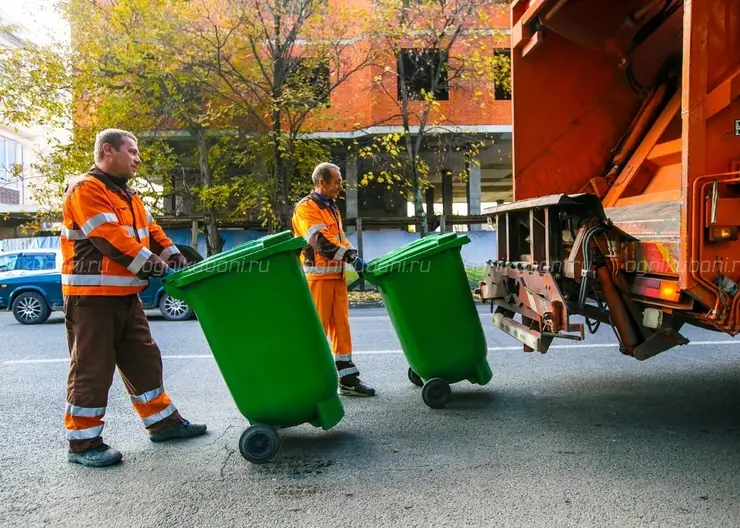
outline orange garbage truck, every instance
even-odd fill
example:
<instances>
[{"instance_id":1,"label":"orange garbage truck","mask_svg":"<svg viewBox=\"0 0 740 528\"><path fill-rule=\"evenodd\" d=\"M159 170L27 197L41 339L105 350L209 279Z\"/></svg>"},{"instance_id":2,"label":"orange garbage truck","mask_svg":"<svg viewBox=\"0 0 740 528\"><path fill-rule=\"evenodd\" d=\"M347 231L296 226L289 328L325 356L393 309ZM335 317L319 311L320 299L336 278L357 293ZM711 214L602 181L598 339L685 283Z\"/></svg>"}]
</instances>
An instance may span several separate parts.
<instances>
[{"instance_id":1,"label":"orange garbage truck","mask_svg":"<svg viewBox=\"0 0 740 528\"><path fill-rule=\"evenodd\" d=\"M643 360L688 341L679 331L686 324L736 336L740 326L740 0L515 0L511 5L514 201L485 211L498 231L496 260L489 261L477 294L492 305L494 325L522 342L525 350L545 352L555 339L584 339L584 326L593 332L600 323L614 327L622 353ZM575 314L585 321L573 323Z\"/></svg>"}]
</instances>

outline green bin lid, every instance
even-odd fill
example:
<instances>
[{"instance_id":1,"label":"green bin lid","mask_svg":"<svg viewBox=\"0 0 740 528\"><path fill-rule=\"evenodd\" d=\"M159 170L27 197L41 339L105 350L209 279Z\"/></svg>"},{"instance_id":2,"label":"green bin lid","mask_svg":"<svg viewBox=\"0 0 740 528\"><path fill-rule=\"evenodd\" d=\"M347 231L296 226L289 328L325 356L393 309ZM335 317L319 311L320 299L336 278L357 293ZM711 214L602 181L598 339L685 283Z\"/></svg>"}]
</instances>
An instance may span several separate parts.
<instances>
[{"instance_id":1,"label":"green bin lid","mask_svg":"<svg viewBox=\"0 0 740 528\"><path fill-rule=\"evenodd\" d=\"M455 233L435 234L424 237L407 244L396 250L390 252L369 262L368 268L365 273L370 279L402 268L402 264L423 260L443 251L460 247L470 242L469 237Z\"/></svg>"},{"instance_id":2,"label":"green bin lid","mask_svg":"<svg viewBox=\"0 0 740 528\"><path fill-rule=\"evenodd\" d=\"M302 238L294 236L291 231L284 231L273 235L269 235L239 245L225 252L209 257L194 265L162 278L162 284L171 284L179 288L218 274L231 272L236 270L240 264L258 261L282 252L296 251L306 246L307 242Z\"/></svg>"}]
</instances>

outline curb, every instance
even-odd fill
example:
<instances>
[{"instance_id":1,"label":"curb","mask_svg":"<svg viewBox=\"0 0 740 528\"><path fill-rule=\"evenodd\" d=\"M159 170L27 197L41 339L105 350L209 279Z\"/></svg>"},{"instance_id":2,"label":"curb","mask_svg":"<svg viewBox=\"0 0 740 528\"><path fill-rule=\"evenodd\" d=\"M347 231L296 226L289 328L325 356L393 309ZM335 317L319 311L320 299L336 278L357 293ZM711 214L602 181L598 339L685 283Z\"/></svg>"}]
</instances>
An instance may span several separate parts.
<instances>
[{"instance_id":1,"label":"curb","mask_svg":"<svg viewBox=\"0 0 740 528\"><path fill-rule=\"evenodd\" d=\"M378 303L377 302L373 303L355 303L357 304L350 303L349 306L350 309L356 309L379 308L383 308L386 306L382 303Z\"/></svg>"}]
</instances>

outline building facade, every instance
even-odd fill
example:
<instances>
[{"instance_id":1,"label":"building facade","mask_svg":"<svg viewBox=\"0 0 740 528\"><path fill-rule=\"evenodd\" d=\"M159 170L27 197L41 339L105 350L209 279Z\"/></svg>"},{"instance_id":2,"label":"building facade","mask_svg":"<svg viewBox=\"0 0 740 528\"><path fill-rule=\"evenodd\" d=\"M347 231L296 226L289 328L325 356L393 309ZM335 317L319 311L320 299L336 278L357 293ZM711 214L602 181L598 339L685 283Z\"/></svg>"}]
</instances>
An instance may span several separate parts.
<instances>
[{"instance_id":1,"label":"building facade","mask_svg":"<svg viewBox=\"0 0 740 528\"><path fill-rule=\"evenodd\" d=\"M513 192L512 157L511 93L505 85L476 86L463 82L451 82L439 93L427 124L421 155L429 169L428 179L431 186L424 194L424 207L428 215L476 215L490 205L511 200ZM429 89L430 79L424 75L424 62L417 59L428 52L409 39L408 46L376 50L380 56L371 64L356 71L326 96L326 107L313 110L305 128L305 135L329 141L334 145L331 161L340 166L345 178L346 196L339 204L345 219L362 218L413 217L413 205L396 189L373 183L362 185L363 175L377 169L377 160L361 156L361 149L380 136L403 131L399 105L399 83L403 81L398 68L402 62L407 85L417 90ZM475 22L464 31L450 51L448 61L471 53L470 44L475 39L476 51L506 58L509 53L509 3L503 2L491 9L485 26ZM349 71L365 57L371 44L358 23L357 31L346 35L347 46L341 52ZM175 195L164 204L169 216L197 216L191 199ZM197 184L199 169L196 161L192 166L182 168L174 178L174 187ZM422 107L421 97L412 97L409 102L412 134L419 129L418 115ZM373 10L374 0L326 0ZM317 85L330 82L329 77L338 73L327 68L316 72ZM467 145L479 143L486 145L476 153L472 163L464 156ZM187 143L186 134L172 133L173 141ZM173 220L173 224L183 228L187 222Z\"/></svg>"},{"instance_id":2,"label":"building facade","mask_svg":"<svg viewBox=\"0 0 740 528\"><path fill-rule=\"evenodd\" d=\"M34 131L15 127L12 123L0 122L0 204L21 206L30 203L31 199L28 178L33 157L34 147L38 140L35 136ZM0 29L0 46L14 48L22 45L22 40L10 32ZM0 24L6 24L9 17L0 10Z\"/></svg>"},{"instance_id":3,"label":"building facade","mask_svg":"<svg viewBox=\"0 0 740 528\"><path fill-rule=\"evenodd\" d=\"M427 215L478 214L489 205L512 200L513 183L512 174L511 93L503 84L484 87L463 82L451 82L436 95L437 100L428 121L421 155L429 169L428 179L432 186L425 193L425 208ZM404 81L409 88L430 90L431 80L423 73L430 60L419 60L425 54L441 52L419 49L409 40L408 47L403 45L392 50L379 50L385 57L372 66L361 70L332 92L329 103L334 119L326 120L321 117L313 122L315 136L345 140L341 147L336 149L334 161L342 167L347 181L346 201L344 205L346 217L395 217L413 215L413 206L393 189L389 190L382 185L360 185L365 173L373 170L375 163L373 159L363 159L352 146L357 143L366 144L375 137L403 131L402 119L399 113L400 83ZM506 61L509 55L509 12L507 2L490 10L486 27L476 22L464 31L450 51L448 60L458 59L471 52L470 45L474 37L476 52L481 45L488 53ZM412 133L419 128L418 117L422 109L422 96L408 98ZM464 153L466 145L479 143L485 144L469 162ZM363 54L368 43L360 38L355 45L358 49L357 55ZM351 0L371 9L374 2L367 0ZM403 74L398 73L403 62ZM441 60L438 55L431 60Z\"/></svg>"}]
</instances>

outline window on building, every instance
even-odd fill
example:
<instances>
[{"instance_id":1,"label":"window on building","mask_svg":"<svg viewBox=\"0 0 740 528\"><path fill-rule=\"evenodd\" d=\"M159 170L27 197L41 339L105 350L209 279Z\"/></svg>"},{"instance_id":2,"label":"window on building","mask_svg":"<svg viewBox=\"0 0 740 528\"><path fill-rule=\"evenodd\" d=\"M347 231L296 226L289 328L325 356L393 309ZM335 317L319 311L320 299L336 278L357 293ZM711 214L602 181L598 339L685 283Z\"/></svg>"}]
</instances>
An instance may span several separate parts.
<instances>
[{"instance_id":1,"label":"window on building","mask_svg":"<svg viewBox=\"0 0 740 528\"><path fill-rule=\"evenodd\" d=\"M331 86L329 65L325 62L302 58L294 58L289 61L288 68L288 72L285 84L296 96L295 104L308 103L314 105L328 105L330 101L330 92Z\"/></svg>"},{"instance_id":2,"label":"window on building","mask_svg":"<svg viewBox=\"0 0 740 528\"><path fill-rule=\"evenodd\" d=\"M6 158L7 146L8 141L4 138L0 137L0 186L5 186L11 183L7 173L5 162Z\"/></svg>"},{"instance_id":3,"label":"window on building","mask_svg":"<svg viewBox=\"0 0 740 528\"><path fill-rule=\"evenodd\" d=\"M4 187L12 189L18 190L19 176L18 170L22 165L22 148L21 144L8 138L0 137L0 187Z\"/></svg>"},{"instance_id":4,"label":"window on building","mask_svg":"<svg viewBox=\"0 0 740 528\"><path fill-rule=\"evenodd\" d=\"M495 100L511 100L511 53L510 49L498 49L494 51L494 74L495 96Z\"/></svg>"},{"instance_id":5,"label":"window on building","mask_svg":"<svg viewBox=\"0 0 740 528\"><path fill-rule=\"evenodd\" d=\"M423 94L432 92L434 77L439 71L439 79L434 94L435 100L449 100L448 73L447 75L448 61L447 54L441 50L429 50L407 49L401 51L398 58L399 81L398 86L398 99L402 99L402 82L406 89L410 100L423 100Z\"/></svg>"}]
</instances>

